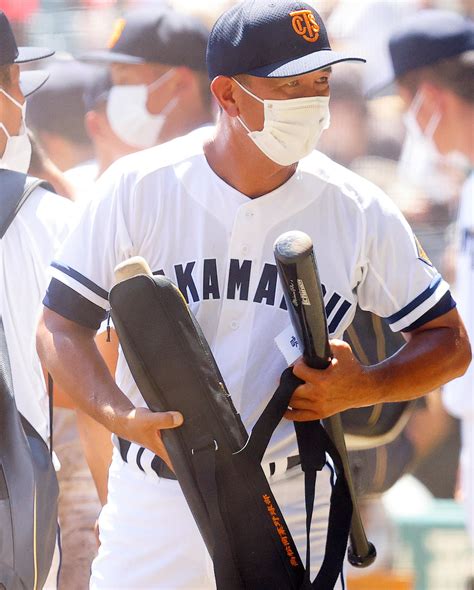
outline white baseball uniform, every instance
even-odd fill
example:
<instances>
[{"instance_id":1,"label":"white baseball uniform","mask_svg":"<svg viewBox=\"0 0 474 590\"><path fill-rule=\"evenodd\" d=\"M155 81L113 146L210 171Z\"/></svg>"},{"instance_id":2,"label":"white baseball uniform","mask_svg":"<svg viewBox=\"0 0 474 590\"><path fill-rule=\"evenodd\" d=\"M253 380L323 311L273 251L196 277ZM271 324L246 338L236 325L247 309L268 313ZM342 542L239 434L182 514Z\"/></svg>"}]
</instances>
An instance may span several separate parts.
<instances>
[{"instance_id":1,"label":"white baseball uniform","mask_svg":"<svg viewBox=\"0 0 474 590\"><path fill-rule=\"evenodd\" d=\"M72 203L66 199L51 193L42 188L36 188L22 207L0 242L0 310L3 320L9 353L16 404L19 410L36 429L46 441L49 437L49 422L48 399L43 376L36 348L35 335L42 299L50 279L49 266L57 250L71 228L74 217L75 209Z\"/></svg>"},{"instance_id":2,"label":"white baseball uniform","mask_svg":"<svg viewBox=\"0 0 474 590\"><path fill-rule=\"evenodd\" d=\"M12 380L17 408L45 440L49 440L49 400L39 359L36 350L36 330L43 297L50 279L49 266L60 245L70 230L75 219L75 208L71 202L47 191L43 188L36 188L29 197L18 213L0 242L0 313L3 321L8 349L12 375ZM48 578L45 583L45 590L56 588L56 582L60 559L59 552L56 551Z\"/></svg>"},{"instance_id":3,"label":"white baseball uniform","mask_svg":"<svg viewBox=\"0 0 474 590\"><path fill-rule=\"evenodd\" d=\"M273 257L273 242L283 232L294 229L306 231L312 238L322 281L330 335L339 338L351 322L357 304L387 319L393 330L408 330L446 312L454 306L448 286L423 254L408 225L391 201L378 188L316 152L301 161L295 174L284 185L254 200L235 190L214 173L203 154L202 141L208 130L199 130L187 136L120 160L103 175L98 184L99 193L91 202L53 265L53 277L44 304L66 317L92 329L99 326L109 308L107 295L114 282L113 267L135 254L145 257L154 273L164 273L178 284L205 333L235 404L249 431L275 390L294 341ZM203 546L176 482L157 478L152 468L153 453L130 446L126 464L115 452L110 477L109 501L100 518L102 544L92 571L91 588L131 588L196 589L213 588L212 573ZM305 556L303 475L299 467L285 471L286 458L298 454L293 424L283 419L273 436L263 462L268 473L268 462L276 463L276 472L269 479L302 556ZM323 559L332 473L329 464L318 477L313 531L312 573L316 573ZM116 376L118 385L136 405L145 405L121 353Z\"/></svg>"},{"instance_id":4,"label":"white baseball uniform","mask_svg":"<svg viewBox=\"0 0 474 590\"><path fill-rule=\"evenodd\" d=\"M447 408L453 415L461 419L461 437L462 441L461 458L461 482L467 516L467 526L474 546L474 364L472 362L465 375L447 384L444 389L444 401ZM458 220L458 242L456 280L456 295L471 343L474 343L474 173L471 173L462 190Z\"/></svg>"}]
</instances>

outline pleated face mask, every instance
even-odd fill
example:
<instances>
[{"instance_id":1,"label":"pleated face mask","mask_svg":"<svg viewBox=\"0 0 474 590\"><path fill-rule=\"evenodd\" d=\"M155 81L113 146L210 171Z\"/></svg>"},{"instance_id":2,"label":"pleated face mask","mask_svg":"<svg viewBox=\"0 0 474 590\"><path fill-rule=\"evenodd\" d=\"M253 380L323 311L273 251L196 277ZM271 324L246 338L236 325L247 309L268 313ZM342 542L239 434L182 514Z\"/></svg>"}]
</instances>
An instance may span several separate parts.
<instances>
[{"instance_id":1,"label":"pleated face mask","mask_svg":"<svg viewBox=\"0 0 474 590\"><path fill-rule=\"evenodd\" d=\"M239 115L238 119L247 132L249 137L266 156L279 165L287 166L295 163L311 153L316 147L322 133L330 125L329 97L323 96L278 100L264 100L255 95L234 79L237 84L250 96L264 105L264 128L260 131L251 131Z\"/></svg>"},{"instance_id":2,"label":"pleated face mask","mask_svg":"<svg viewBox=\"0 0 474 590\"><path fill-rule=\"evenodd\" d=\"M16 106L21 110L22 116L20 131L19 135L11 135L4 124L0 121L0 128L6 136L7 140L5 148L3 153L0 157L0 168L6 169L23 173L27 173L30 165L32 148L27 132L25 121L26 105L26 101L22 104L12 97L4 90L0 88L0 92Z\"/></svg>"},{"instance_id":3,"label":"pleated face mask","mask_svg":"<svg viewBox=\"0 0 474 590\"><path fill-rule=\"evenodd\" d=\"M107 117L114 133L127 145L141 149L149 148L155 145L165 122L167 115L176 103L176 99L171 100L160 113L154 115L149 112L147 108L149 93L154 91L167 81L173 70L170 70L163 75L150 85L143 84L137 85L116 85L111 88L107 101Z\"/></svg>"}]
</instances>

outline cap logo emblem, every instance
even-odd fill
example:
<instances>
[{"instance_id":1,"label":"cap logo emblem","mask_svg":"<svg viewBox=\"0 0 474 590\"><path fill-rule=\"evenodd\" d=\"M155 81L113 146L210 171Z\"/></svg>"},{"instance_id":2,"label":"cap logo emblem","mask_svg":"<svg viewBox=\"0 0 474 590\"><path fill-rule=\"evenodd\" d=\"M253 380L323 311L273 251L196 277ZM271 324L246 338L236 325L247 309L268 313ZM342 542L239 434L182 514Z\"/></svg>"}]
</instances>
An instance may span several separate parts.
<instances>
[{"instance_id":1,"label":"cap logo emblem","mask_svg":"<svg viewBox=\"0 0 474 590\"><path fill-rule=\"evenodd\" d=\"M109 39L108 46L109 49L112 49L116 44L120 38L122 34L125 27L126 23L125 19L121 18L116 20L113 31Z\"/></svg>"},{"instance_id":2,"label":"cap logo emblem","mask_svg":"<svg viewBox=\"0 0 474 590\"><path fill-rule=\"evenodd\" d=\"M316 21L313 13L309 10L305 9L306 10L295 11L290 13L293 28L296 33L308 42L316 42L319 38L319 34L320 28Z\"/></svg>"}]
</instances>

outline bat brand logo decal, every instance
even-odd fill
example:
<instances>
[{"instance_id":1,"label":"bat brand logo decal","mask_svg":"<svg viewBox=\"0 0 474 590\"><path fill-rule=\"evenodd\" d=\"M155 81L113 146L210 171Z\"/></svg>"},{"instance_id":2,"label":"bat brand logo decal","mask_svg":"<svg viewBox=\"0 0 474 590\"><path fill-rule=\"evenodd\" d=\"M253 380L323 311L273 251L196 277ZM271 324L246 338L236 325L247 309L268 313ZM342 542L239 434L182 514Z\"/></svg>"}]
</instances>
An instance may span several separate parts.
<instances>
[{"instance_id":1,"label":"bat brand logo decal","mask_svg":"<svg viewBox=\"0 0 474 590\"><path fill-rule=\"evenodd\" d=\"M291 300L293 305L297 307L298 305L298 299L296 295L297 292L293 281L290 281L288 287L291 294Z\"/></svg>"},{"instance_id":2,"label":"bat brand logo decal","mask_svg":"<svg viewBox=\"0 0 474 590\"><path fill-rule=\"evenodd\" d=\"M302 304L306 306L311 306L311 303L306 291L303 280L298 278L297 282L298 284L298 288L301 299Z\"/></svg>"},{"instance_id":3,"label":"bat brand logo decal","mask_svg":"<svg viewBox=\"0 0 474 590\"><path fill-rule=\"evenodd\" d=\"M313 43L319 39L320 28L311 10L298 10L290 13L293 30L300 36L308 42Z\"/></svg>"},{"instance_id":4,"label":"bat brand logo decal","mask_svg":"<svg viewBox=\"0 0 474 590\"><path fill-rule=\"evenodd\" d=\"M111 49L116 45L121 36L126 25L125 19L121 18L116 20L113 31L109 39L108 48Z\"/></svg>"}]
</instances>

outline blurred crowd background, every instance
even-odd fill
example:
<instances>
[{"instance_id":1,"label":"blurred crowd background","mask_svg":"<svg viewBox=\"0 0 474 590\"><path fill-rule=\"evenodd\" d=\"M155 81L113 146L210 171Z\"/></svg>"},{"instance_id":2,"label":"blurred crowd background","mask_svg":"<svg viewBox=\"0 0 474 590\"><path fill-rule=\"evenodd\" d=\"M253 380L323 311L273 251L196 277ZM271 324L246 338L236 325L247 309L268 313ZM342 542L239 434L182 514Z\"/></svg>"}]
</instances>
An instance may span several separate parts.
<instances>
[{"instance_id":1,"label":"blurred crowd background","mask_svg":"<svg viewBox=\"0 0 474 590\"><path fill-rule=\"evenodd\" d=\"M402 18L422 8L444 8L474 19L474 0L306 0L317 8L327 24L333 48L348 47L353 53L367 58L367 66L341 64L334 68L331 83L331 127L324 133L318 148L334 159L377 184L396 202L407 218L431 260L447 279L452 282L455 263L454 234L460 191L469 171L463 161L421 158L416 145L406 141L402 106L399 97L378 91L391 76L387 42ZM410 475L381 499L367 500L366 515L372 535L378 540L383 564L416 571L416 590L464 590L472 571L472 555L463 528L463 520L455 505L460 441L458 421L447 413L442 404L440 392L435 392L419 404L404 433L411 446ZM233 4L232 0L1 0L0 7L10 18L19 45L37 45L51 47L57 51L54 61L68 64L82 52L106 47L115 20L127 10L167 6L198 17L210 27L219 15ZM29 125L35 131L40 144L52 155L51 133L59 126L75 135L78 157L70 159L58 156L54 162L63 172L89 160L92 149L82 121L88 108L81 100L71 101L69 111L58 109L50 95L46 104L39 102L35 110L33 97ZM61 444L61 432L65 456L73 437L69 415L59 413L57 441ZM68 474L66 459L62 478L69 481L69 487L78 485L73 466ZM425 506L434 499L439 501L429 513ZM441 537L431 533L437 525L443 529ZM426 573L431 559L434 573ZM55 152L64 156L68 153L63 149ZM418 545L426 542L425 553ZM54 93L53 77L49 92ZM82 97L82 90L73 95Z\"/></svg>"}]
</instances>

